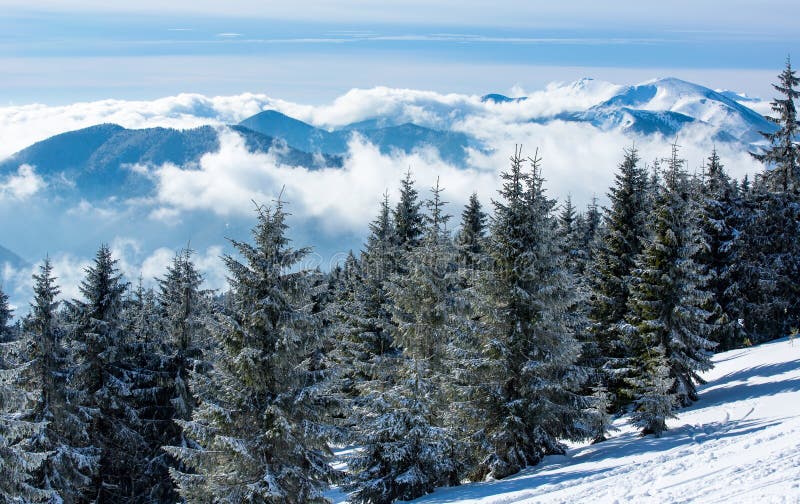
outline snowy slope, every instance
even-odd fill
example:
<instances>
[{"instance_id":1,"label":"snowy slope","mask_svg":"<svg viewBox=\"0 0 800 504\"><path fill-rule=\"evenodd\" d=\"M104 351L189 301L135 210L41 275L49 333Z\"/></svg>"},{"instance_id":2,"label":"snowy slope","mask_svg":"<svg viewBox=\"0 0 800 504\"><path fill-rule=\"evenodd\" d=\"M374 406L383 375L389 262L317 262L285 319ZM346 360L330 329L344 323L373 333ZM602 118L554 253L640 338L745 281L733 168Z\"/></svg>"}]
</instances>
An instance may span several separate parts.
<instances>
[{"instance_id":1,"label":"snowy slope","mask_svg":"<svg viewBox=\"0 0 800 504\"><path fill-rule=\"evenodd\" d=\"M715 357L715 368L704 376L709 382L700 389L700 400L692 407L681 411L677 418L668 422L670 429L662 438L642 438L621 419L615 423L620 430L607 441L596 445L575 446L564 456L550 456L540 465L508 479L441 489L414 502L433 504L458 503L568 503L579 502L606 503L628 502L643 503L800 503L800 339L792 344L783 339L753 348L722 353Z\"/></svg>"},{"instance_id":2,"label":"snowy slope","mask_svg":"<svg viewBox=\"0 0 800 504\"><path fill-rule=\"evenodd\" d=\"M621 128L625 131L642 134L660 133L666 136L679 134L685 126L694 124L704 126L717 141L737 141L745 143L758 142L761 138L758 131L773 131L774 126L748 107L759 102L728 92L718 92L699 85L674 78L663 78L649 81L637 85L623 87L614 96L584 111L560 114L557 118L569 121L588 122L604 130ZM748 102L746 106L740 102Z\"/></svg>"}]
</instances>

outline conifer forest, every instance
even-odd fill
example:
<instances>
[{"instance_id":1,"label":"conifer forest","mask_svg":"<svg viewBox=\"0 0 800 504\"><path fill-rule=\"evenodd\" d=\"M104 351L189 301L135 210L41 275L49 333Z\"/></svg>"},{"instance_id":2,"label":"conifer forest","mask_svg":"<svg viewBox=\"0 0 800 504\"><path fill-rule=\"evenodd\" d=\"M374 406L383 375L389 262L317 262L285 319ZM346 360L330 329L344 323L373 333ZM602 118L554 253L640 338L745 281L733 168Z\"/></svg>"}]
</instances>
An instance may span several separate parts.
<instances>
[{"instance_id":1,"label":"conifer forest","mask_svg":"<svg viewBox=\"0 0 800 504\"><path fill-rule=\"evenodd\" d=\"M525 144L512 151L490 206L473 194L460 215L447 215L448 181L420 188L410 167L395 202L386 193L361 248L329 270L306 268L310 247L287 239L291 200L254 201L252 234L232 238L233 253L224 256L230 290L206 290L191 247L178 252L152 288L140 278L124 278L110 247L101 243L80 284L80 297L62 300L60 280L46 257L30 280L34 295L28 306L11 310L7 294L0 296L0 503L324 503L331 484L344 490L352 503L384 504L421 497L440 487L507 478L578 441L605 442L615 419L625 412L642 436L661 436L678 410L698 401L698 388L715 352L751 346L795 333L800 325L800 156L796 107L800 81L788 61L777 82L770 120L778 127L765 135L765 148L751 154L764 164L757 177L731 178L718 151L709 151L701 171L688 167L677 139L657 161L643 160L635 144L620 147L613 186L595 188L608 199L577 209L569 197L557 199L547 191L547 153Z\"/></svg>"}]
</instances>

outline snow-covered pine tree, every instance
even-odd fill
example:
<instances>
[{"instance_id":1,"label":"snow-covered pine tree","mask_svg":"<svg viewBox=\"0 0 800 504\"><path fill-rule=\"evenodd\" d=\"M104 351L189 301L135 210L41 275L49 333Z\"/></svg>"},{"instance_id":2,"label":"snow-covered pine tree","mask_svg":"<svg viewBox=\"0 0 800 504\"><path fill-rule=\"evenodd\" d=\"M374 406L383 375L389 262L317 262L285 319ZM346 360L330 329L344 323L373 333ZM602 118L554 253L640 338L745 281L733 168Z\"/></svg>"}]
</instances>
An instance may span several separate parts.
<instances>
[{"instance_id":1,"label":"snow-covered pine tree","mask_svg":"<svg viewBox=\"0 0 800 504\"><path fill-rule=\"evenodd\" d=\"M586 210L583 221L583 226L579 228L581 235L581 247L587 258L587 263L593 260L595 243L597 238L601 235L603 230L602 225L602 217L597 202L597 198L593 197Z\"/></svg>"},{"instance_id":2,"label":"snow-covered pine tree","mask_svg":"<svg viewBox=\"0 0 800 504\"><path fill-rule=\"evenodd\" d=\"M135 427L142 440L141 450L137 456L140 466L131 471L132 490L133 500L149 502L175 502L178 497L170 478L168 469L171 460L161 448L174 435L176 427L172 420L174 412L170 400L172 396L171 377L168 369L169 357L167 343L155 293L152 288L145 288L141 275L137 284L125 298L121 315L126 345L124 367L129 370L126 374L130 391L128 401L130 407L136 411L138 421Z\"/></svg>"},{"instance_id":3,"label":"snow-covered pine tree","mask_svg":"<svg viewBox=\"0 0 800 504\"><path fill-rule=\"evenodd\" d=\"M102 244L97 253L93 264L86 269L86 276L79 288L84 300L74 300L70 304L74 358L76 363L70 380L80 396L81 412L87 419L89 445L99 450L99 462L91 484L84 488L85 498L90 500L128 502L138 498L147 448L146 443L140 431L141 425L133 392L139 380L140 369L136 368L130 358L131 347L129 338L124 329L123 304L128 284L123 281L109 247Z\"/></svg>"},{"instance_id":4,"label":"snow-covered pine tree","mask_svg":"<svg viewBox=\"0 0 800 504\"><path fill-rule=\"evenodd\" d=\"M10 308L8 295L0 289L0 343L6 342L12 339L12 334L11 321L13 317L13 310Z\"/></svg>"},{"instance_id":5,"label":"snow-covered pine tree","mask_svg":"<svg viewBox=\"0 0 800 504\"><path fill-rule=\"evenodd\" d=\"M666 420L675 417L674 411L677 405L677 400L674 390L675 379L671 376L671 372L663 347L659 345L649 348L641 363L640 373L630 379L632 384L638 392L632 404L633 408L630 418L630 423L641 429L642 436L652 434L658 437L667 429Z\"/></svg>"},{"instance_id":6,"label":"snow-covered pine tree","mask_svg":"<svg viewBox=\"0 0 800 504\"><path fill-rule=\"evenodd\" d=\"M711 304L706 307L711 313L714 330L707 336L717 344L716 350L721 351L732 349L741 345L745 336L742 326L738 323L739 315L736 305L741 295L735 273L734 256L737 238L738 204L736 187L726 173L715 148L711 154L705 167L699 207L700 215L700 229L706 246L700 250L696 259L705 270L707 277L707 289L711 294Z\"/></svg>"},{"instance_id":7,"label":"snow-covered pine tree","mask_svg":"<svg viewBox=\"0 0 800 504\"><path fill-rule=\"evenodd\" d=\"M375 381L381 383L391 379L397 354L393 341L394 324L388 303L387 282L389 277L396 272L400 252L396 242L395 228L391 215L387 194L384 195L378 216L370 225L370 233L359 261L351 254L346 260L335 302L330 310L335 325L332 330L338 343L331 356L342 380L336 387L352 398L361 394L362 382ZM352 417L346 422L350 424L358 421ZM356 409L350 408L350 413L356 413Z\"/></svg>"},{"instance_id":8,"label":"snow-covered pine tree","mask_svg":"<svg viewBox=\"0 0 800 504\"><path fill-rule=\"evenodd\" d=\"M800 326L800 283L796 282L800 274L800 193L769 191L763 179L757 181L742 199L739 227L734 263L734 272L740 293L736 305L750 341L754 343L761 342L784 336L794 327Z\"/></svg>"},{"instance_id":9,"label":"snow-covered pine tree","mask_svg":"<svg viewBox=\"0 0 800 504\"><path fill-rule=\"evenodd\" d=\"M486 241L486 227L487 215L483 210L477 194L473 192L462 213L461 226L456 236L457 257L460 268L464 270L473 270L481 266L484 260Z\"/></svg>"},{"instance_id":10,"label":"snow-covered pine tree","mask_svg":"<svg viewBox=\"0 0 800 504\"><path fill-rule=\"evenodd\" d=\"M38 471L46 456L46 453L37 452L32 440L36 438L43 427L42 423L34 421L37 391L32 384L25 383L24 376L31 365L27 342L5 338L0 339L0 502L9 503L46 502L51 496L51 492L38 488L33 474ZM8 304L7 295L0 289L0 335L5 336L12 334L10 324L13 313Z\"/></svg>"},{"instance_id":11,"label":"snow-covered pine tree","mask_svg":"<svg viewBox=\"0 0 800 504\"><path fill-rule=\"evenodd\" d=\"M627 345L630 350L628 383L631 387L630 396L634 398L636 408L642 407L641 396L653 393L648 387L661 387L660 368L664 363L669 371L668 378L675 383L668 391L677 404L685 406L697 400L696 383L703 383L698 373L711 368L711 351L716 345L706 338L714 325L708 322L710 315L706 308L712 295L705 290L705 277L701 268L694 259L704 244L696 223L696 204L691 198L691 189L683 160L678 157L677 146L673 145L672 155L663 176L663 187L658 196L651 220L652 238L638 258L631 285L626 330ZM654 359L659 352L663 354L663 363ZM647 401L655 401L651 396Z\"/></svg>"},{"instance_id":12,"label":"snow-covered pine tree","mask_svg":"<svg viewBox=\"0 0 800 504\"><path fill-rule=\"evenodd\" d=\"M421 209L422 203L419 199L419 196L414 184L410 168L405 177L401 180L400 193L400 198L393 213L393 218L395 229L395 237L397 246L402 250L407 251L419 245L424 229L424 219Z\"/></svg>"},{"instance_id":13,"label":"snow-covered pine tree","mask_svg":"<svg viewBox=\"0 0 800 504\"><path fill-rule=\"evenodd\" d=\"M473 476L499 478L515 473L527 465L537 464L546 454L563 453L564 447L559 440L589 437L581 416L587 400L577 393L584 377L575 364L579 356L580 348L573 330L579 323L567 309L575 303L574 279L565 268L557 233L557 223L552 213L555 202L545 196L538 158L533 159L533 173L523 173L521 151L517 150L511 160L511 169L501 175L504 182L499 192L502 200L494 202L495 211L491 221L491 233L487 247L492 265L481 274L479 286L483 360L480 371L475 373L477 383L473 399L478 414L473 432L483 439L483 460Z\"/></svg>"},{"instance_id":14,"label":"snow-covered pine tree","mask_svg":"<svg viewBox=\"0 0 800 504\"><path fill-rule=\"evenodd\" d=\"M586 348L586 362L599 371L612 399L613 409L617 412L629 399L621 394L625 388L624 377L625 359L628 353L621 330L628 312L629 280L636 258L641 251L648 234L646 223L649 210L647 170L639 165L640 159L635 147L624 150L624 158L615 177L615 184L609 191L610 206L604 214L604 230L595 250L593 265L588 271L591 290L589 317L591 324L592 341Z\"/></svg>"},{"instance_id":15,"label":"snow-covered pine tree","mask_svg":"<svg viewBox=\"0 0 800 504\"><path fill-rule=\"evenodd\" d=\"M355 427L362 447L347 462L352 475L346 486L352 493L351 500L360 503L390 503L397 499L409 500L427 494L437 486L457 483L459 470L453 433L448 427L449 407L446 392L446 350L459 326L455 313L458 303L454 300L457 290L458 279L455 273L455 250L445 226L449 216L444 215L440 188L437 183L431 200L426 203L429 209L423 238L420 245L406 252L407 273L393 276L388 286L389 298L397 325L396 340L403 349L403 361L398 368L396 381L388 389L372 388L361 422Z\"/></svg>"},{"instance_id":16,"label":"snow-covered pine tree","mask_svg":"<svg viewBox=\"0 0 800 504\"><path fill-rule=\"evenodd\" d=\"M584 253L581 246L581 229L583 217L577 213L570 194L565 200L557 217L559 238L563 247L563 253L565 257L565 264L571 272L576 275L583 271Z\"/></svg>"},{"instance_id":17,"label":"snow-covered pine tree","mask_svg":"<svg viewBox=\"0 0 800 504\"><path fill-rule=\"evenodd\" d=\"M50 260L46 258L39 268L38 274L34 274L34 297L29 315L25 319L22 327L24 344L28 350L29 363L18 376L33 404L28 413L27 419L41 425L41 429L31 439L31 445L37 452L46 453L48 457L34 474L36 487L52 493L54 500L69 504L86 501L84 489L91 484L98 463L98 451L89 444L88 419L78 400L79 396L68 382L70 367L69 355L62 342L64 331L64 321L58 310L59 303L56 299L59 293Z\"/></svg>"},{"instance_id":18,"label":"snow-covered pine tree","mask_svg":"<svg viewBox=\"0 0 800 504\"><path fill-rule=\"evenodd\" d=\"M273 209L258 207L258 222L253 231L253 244L231 241L241 258L226 256L225 261L230 273L230 314L222 314L208 329L220 348L216 362L207 375L194 374L199 403L190 421L179 421L187 436L202 448L170 447L166 449L196 473L172 470L182 498L194 502L326 503L322 490L335 471L328 465L329 453L316 405L320 373L308 371L307 357L318 343L319 323L312 315L308 287L308 272L297 267L310 250L291 248L285 235L287 227L282 202Z\"/></svg>"},{"instance_id":19,"label":"snow-covered pine tree","mask_svg":"<svg viewBox=\"0 0 800 504\"><path fill-rule=\"evenodd\" d=\"M744 200L740 240L737 249L736 268L742 287L741 316L751 341L756 342L781 337L800 324L800 286L797 281L800 271L800 148L798 141L800 131L795 102L800 96L800 81L787 58L786 66L774 88L783 96L772 101L772 109L778 117L766 117L778 126L775 132L762 133L770 143L770 147L753 155L765 164L765 171L749 188L742 191Z\"/></svg>"},{"instance_id":20,"label":"snow-covered pine tree","mask_svg":"<svg viewBox=\"0 0 800 504\"><path fill-rule=\"evenodd\" d=\"M757 159L766 164L768 168L764 175L770 190L781 192L800 192L800 145L798 141L800 129L795 102L800 96L800 90L796 89L800 85L800 81L787 56L785 67L778 77L780 82L772 86L782 97L774 99L771 103L772 110L777 116L764 116L779 127L773 132L761 132L762 136L771 143L769 147L752 155Z\"/></svg>"},{"instance_id":21,"label":"snow-covered pine tree","mask_svg":"<svg viewBox=\"0 0 800 504\"><path fill-rule=\"evenodd\" d=\"M162 312L162 320L170 356L169 370L173 388L171 403L174 409L173 419L189 420L196 403L188 385L190 372L194 369L198 360L202 358L202 349L208 337L206 331L206 318L211 310L210 293L201 289L203 278L192 260L193 250L186 248L176 254L164 277L158 280L158 305Z\"/></svg>"}]
</instances>

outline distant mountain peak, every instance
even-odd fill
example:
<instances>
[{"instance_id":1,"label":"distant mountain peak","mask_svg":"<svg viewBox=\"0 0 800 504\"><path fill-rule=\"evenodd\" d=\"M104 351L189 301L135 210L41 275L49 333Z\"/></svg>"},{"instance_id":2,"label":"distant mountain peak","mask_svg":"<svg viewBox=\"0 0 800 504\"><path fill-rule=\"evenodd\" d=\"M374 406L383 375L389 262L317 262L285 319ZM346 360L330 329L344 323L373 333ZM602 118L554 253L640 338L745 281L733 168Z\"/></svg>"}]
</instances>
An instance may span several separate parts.
<instances>
[{"instance_id":1,"label":"distant mountain peak","mask_svg":"<svg viewBox=\"0 0 800 504\"><path fill-rule=\"evenodd\" d=\"M525 101L528 97L510 97L500 94L495 93L491 93L481 97L481 102L486 103L508 103Z\"/></svg>"}]
</instances>

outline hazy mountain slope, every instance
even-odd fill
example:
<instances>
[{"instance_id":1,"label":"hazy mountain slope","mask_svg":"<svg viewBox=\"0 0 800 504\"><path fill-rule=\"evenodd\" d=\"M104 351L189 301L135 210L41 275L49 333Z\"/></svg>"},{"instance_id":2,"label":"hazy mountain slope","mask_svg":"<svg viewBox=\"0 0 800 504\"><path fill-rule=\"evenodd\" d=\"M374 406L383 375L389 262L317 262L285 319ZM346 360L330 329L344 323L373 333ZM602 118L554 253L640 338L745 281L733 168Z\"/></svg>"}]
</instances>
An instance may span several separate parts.
<instances>
[{"instance_id":1,"label":"hazy mountain slope","mask_svg":"<svg viewBox=\"0 0 800 504\"><path fill-rule=\"evenodd\" d=\"M152 186L151 181L140 170L132 169L133 165L157 166L168 163L180 166L195 163L205 154L219 150L219 130L210 126L181 130L166 128L127 129L114 124L103 124L58 135L37 143L0 162L0 174L15 171L20 164L30 164L55 188L65 190L87 200L114 196L131 197L144 195ZM276 151L279 160L287 165L313 167L320 163L327 166L341 166L341 159L334 156L327 156L321 160L309 153L288 147ZM266 152L274 146L274 138L243 127L233 127L244 138L249 149L254 152Z\"/></svg>"}]
</instances>

